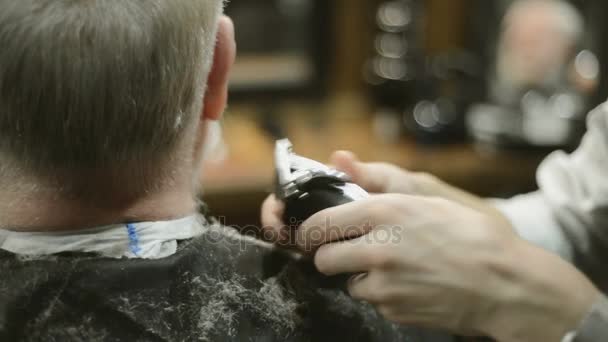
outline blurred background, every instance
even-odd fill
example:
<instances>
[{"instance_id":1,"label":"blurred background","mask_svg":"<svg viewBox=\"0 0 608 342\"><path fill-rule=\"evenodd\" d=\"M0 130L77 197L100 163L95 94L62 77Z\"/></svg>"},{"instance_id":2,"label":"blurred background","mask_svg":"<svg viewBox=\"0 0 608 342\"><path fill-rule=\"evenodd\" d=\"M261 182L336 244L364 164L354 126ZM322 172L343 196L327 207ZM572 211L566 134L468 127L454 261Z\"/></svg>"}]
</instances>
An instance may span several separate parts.
<instances>
[{"instance_id":1,"label":"blurred background","mask_svg":"<svg viewBox=\"0 0 608 342\"><path fill-rule=\"evenodd\" d=\"M205 200L213 213L229 225L244 226L259 223L259 205L272 190L274 176L273 149L275 139L289 137L299 154L325 162L333 150L351 149L365 161L388 161L411 170L430 172L455 185L483 196L505 197L535 189L535 170L544 157L553 150L575 148L584 132L586 113L608 97L608 38L608 23L601 15L608 12L608 2L603 0L231 0L226 10L236 23L239 56L232 76L230 106L222 123L223 139L207 162L203 176Z\"/></svg>"}]
</instances>

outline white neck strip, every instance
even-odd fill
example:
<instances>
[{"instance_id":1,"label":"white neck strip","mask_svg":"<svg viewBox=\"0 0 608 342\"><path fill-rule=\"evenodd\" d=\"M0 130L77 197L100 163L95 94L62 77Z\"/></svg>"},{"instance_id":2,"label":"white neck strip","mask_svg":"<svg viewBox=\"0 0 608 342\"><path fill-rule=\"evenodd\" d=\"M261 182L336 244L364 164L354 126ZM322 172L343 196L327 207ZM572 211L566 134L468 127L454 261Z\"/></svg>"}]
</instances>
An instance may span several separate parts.
<instances>
[{"instance_id":1,"label":"white neck strip","mask_svg":"<svg viewBox=\"0 0 608 342\"><path fill-rule=\"evenodd\" d=\"M17 232L0 229L0 249L19 255L30 256L44 256L67 252L95 253L103 257L116 258L129 258L158 259L167 257L176 253L178 241L190 239L199 236L204 233L207 224L204 218L198 215L188 217L172 221L119 224L76 231L62 232Z\"/></svg>"}]
</instances>

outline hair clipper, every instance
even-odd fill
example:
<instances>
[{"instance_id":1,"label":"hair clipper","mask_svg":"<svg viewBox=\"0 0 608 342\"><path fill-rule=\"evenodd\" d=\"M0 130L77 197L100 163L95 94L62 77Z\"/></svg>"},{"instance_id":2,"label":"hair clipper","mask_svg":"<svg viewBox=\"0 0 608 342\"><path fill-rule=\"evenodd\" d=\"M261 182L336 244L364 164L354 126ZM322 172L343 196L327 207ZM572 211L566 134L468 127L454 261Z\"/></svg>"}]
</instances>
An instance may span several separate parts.
<instances>
[{"instance_id":1,"label":"hair clipper","mask_svg":"<svg viewBox=\"0 0 608 342\"><path fill-rule=\"evenodd\" d=\"M350 180L349 176L342 172L310 159L302 157L294 153L292 145L288 139L276 141L275 152L276 174L276 187L275 192L277 197L285 203L285 209L283 219L285 223L293 229L297 229L304 221L319 211L368 197L368 193Z\"/></svg>"},{"instance_id":2,"label":"hair clipper","mask_svg":"<svg viewBox=\"0 0 608 342\"><path fill-rule=\"evenodd\" d=\"M368 193L356 184L352 183L349 177L344 173L313 160L296 155L289 140L285 139L276 142L275 153L276 175L276 185L275 194L285 205L283 220L288 227L293 231L297 230L304 221L319 211L369 197ZM316 279L316 286L326 288L338 288L346 292L347 281L353 274L348 274L326 277L317 272L313 263L304 261L301 266L308 274L310 279Z\"/></svg>"}]
</instances>

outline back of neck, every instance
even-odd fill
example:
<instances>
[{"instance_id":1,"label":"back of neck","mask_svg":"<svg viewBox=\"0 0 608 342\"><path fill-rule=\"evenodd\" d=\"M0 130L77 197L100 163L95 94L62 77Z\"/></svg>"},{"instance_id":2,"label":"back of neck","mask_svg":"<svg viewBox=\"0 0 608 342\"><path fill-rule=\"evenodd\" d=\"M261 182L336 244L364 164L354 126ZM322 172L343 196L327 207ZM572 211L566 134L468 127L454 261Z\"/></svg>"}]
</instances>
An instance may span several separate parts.
<instances>
[{"instance_id":1,"label":"back of neck","mask_svg":"<svg viewBox=\"0 0 608 342\"><path fill-rule=\"evenodd\" d=\"M93 180L86 196L72 195L55 186L42 185L34 183L13 183L7 179L0 179L0 229L19 231L67 231L119 223L151 221L164 221L188 216L196 212L197 207L192 184L187 181L182 184L174 182L169 186L151 191L136 193L128 191L116 190Z\"/></svg>"}]
</instances>

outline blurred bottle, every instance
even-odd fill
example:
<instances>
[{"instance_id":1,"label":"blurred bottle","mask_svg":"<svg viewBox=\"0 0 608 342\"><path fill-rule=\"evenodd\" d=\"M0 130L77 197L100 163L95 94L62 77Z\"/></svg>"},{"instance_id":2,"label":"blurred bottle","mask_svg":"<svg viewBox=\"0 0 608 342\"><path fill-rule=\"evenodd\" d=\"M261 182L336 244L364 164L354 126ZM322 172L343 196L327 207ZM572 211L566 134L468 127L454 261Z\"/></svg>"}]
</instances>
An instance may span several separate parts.
<instances>
[{"instance_id":1,"label":"blurred bottle","mask_svg":"<svg viewBox=\"0 0 608 342\"><path fill-rule=\"evenodd\" d=\"M467 92L469 88L465 83L479 73L476 67L475 58L469 53L462 51L455 51L440 56L428 57L423 46L426 8L424 1L414 0L392 0L379 2L376 8L375 19L376 29L374 41L373 52L364 69L365 80L370 86L372 97L376 106L375 124L377 135L389 141L397 140L405 131L420 141L426 143L439 143L463 139L464 135L464 110L469 104Z\"/></svg>"},{"instance_id":2,"label":"blurred bottle","mask_svg":"<svg viewBox=\"0 0 608 342\"><path fill-rule=\"evenodd\" d=\"M403 121L404 108L413 105L418 97L416 82L422 77L419 73L424 57L420 47L421 33L419 21L423 14L423 9L419 0L384 0L377 3L374 14L375 30L372 53L364 68L364 80L369 84L372 97L377 110L375 119L378 135L390 141L399 138L405 127Z\"/></svg>"}]
</instances>

